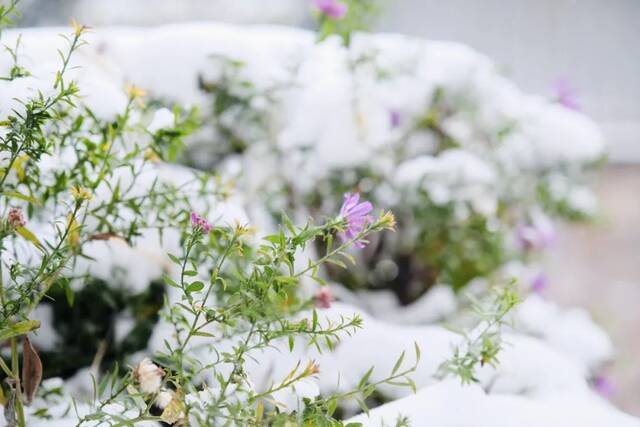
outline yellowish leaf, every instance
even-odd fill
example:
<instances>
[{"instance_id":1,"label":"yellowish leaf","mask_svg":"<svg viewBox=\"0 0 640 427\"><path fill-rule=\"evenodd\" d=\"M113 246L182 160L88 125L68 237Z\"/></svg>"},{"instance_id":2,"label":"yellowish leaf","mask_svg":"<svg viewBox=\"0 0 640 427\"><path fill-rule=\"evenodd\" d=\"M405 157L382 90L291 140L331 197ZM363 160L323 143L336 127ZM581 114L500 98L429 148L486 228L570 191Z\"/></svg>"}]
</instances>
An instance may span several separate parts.
<instances>
[{"instance_id":1,"label":"yellowish leaf","mask_svg":"<svg viewBox=\"0 0 640 427\"><path fill-rule=\"evenodd\" d=\"M34 233L33 233L25 227L16 227L16 232L22 237L30 242L35 246L40 249L42 249L42 245L39 240L35 235Z\"/></svg>"}]
</instances>

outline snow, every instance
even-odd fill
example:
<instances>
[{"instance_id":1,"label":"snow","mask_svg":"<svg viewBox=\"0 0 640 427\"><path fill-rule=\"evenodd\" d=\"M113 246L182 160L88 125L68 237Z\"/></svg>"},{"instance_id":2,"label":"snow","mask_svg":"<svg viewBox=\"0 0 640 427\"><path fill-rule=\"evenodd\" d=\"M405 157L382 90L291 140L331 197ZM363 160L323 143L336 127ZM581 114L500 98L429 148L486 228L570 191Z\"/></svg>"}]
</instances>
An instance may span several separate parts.
<instances>
[{"instance_id":1,"label":"snow","mask_svg":"<svg viewBox=\"0 0 640 427\"><path fill-rule=\"evenodd\" d=\"M563 427L570 426L593 427L613 426L620 427L635 427L640 425L640 421L618 412L613 411L611 406L591 393L577 393L573 391L557 392L533 399L516 395L487 395L479 386L462 386L453 380L439 383L421 390L416 394L384 405L370 411L369 416L363 414L347 421L352 422L360 422L367 426L393 425L400 416L409 418L411 427L435 426L442 427L461 427L465 426L484 427Z\"/></svg>"}]
</instances>

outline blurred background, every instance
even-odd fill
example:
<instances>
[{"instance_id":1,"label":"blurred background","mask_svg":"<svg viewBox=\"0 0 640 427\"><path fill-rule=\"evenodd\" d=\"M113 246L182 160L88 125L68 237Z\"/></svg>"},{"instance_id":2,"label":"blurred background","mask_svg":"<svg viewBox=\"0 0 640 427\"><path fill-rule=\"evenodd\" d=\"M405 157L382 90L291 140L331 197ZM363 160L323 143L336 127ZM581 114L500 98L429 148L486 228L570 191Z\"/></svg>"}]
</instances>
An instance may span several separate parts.
<instances>
[{"instance_id":1,"label":"blurred background","mask_svg":"<svg viewBox=\"0 0 640 427\"><path fill-rule=\"evenodd\" d=\"M609 146L610 163L594 178L602 209L602 219L596 224L564 226L547 258L547 273L551 280L549 296L563 305L577 305L587 308L598 322L610 333L618 352L616 363L609 372L617 390L614 400L621 408L640 416L640 223L640 56L637 42L640 38L640 0L510 0L485 0L481 2L470 0L385 0L384 8L373 30L404 33L433 39L458 41L488 55L503 68L505 74L527 91L551 95L553 82L564 78L576 93L580 108L599 123L605 133ZM305 0L97 0L23 0L21 26L66 25L70 15L87 25L156 25L189 20L212 20L248 24L281 24L312 27L309 2Z\"/></svg>"}]
</instances>

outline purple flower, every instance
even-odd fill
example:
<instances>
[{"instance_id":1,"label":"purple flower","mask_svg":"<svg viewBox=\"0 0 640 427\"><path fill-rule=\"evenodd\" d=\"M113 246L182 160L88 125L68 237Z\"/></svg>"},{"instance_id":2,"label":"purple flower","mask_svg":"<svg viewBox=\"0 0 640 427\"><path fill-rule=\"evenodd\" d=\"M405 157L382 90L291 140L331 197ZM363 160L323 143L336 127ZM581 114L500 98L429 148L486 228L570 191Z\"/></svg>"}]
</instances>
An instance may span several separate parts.
<instances>
[{"instance_id":1,"label":"purple flower","mask_svg":"<svg viewBox=\"0 0 640 427\"><path fill-rule=\"evenodd\" d=\"M598 375L593 380L593 386L596 391L602 396L606 398L612 397L616 393L615 387L611 380L604 375Z\"/></svg>"},{"instance_id":2,"label":"purple flower","mask_svg":"<svg viewBox=\"0 0 640 427\"><path fill-rule=\"evenodd\" d=\"M192 212L190 216L192 226L194 230L201 230L204 234L208 234L212 229L212 225L204 218L200 216L196 212Z\"/></svg>"},{"instance_id":3,"label":"purple flower","mask_svg":"<svg viewBox=\"0 0 640 427\"><path fill-rule=\"evenodd\" d=\"M339 20L343 18L347 14L348 6L336 0L313 0L316 8L323 14L333 19Z\"/></svg>"},{"instance_id":4,"label":"purple flower","mask_svg":"<svg viewBox=\"0 0 640 427\"><path fill-rule=\"evenodd\" d=\"M331 289L327 286L323 286L316 294L314 297L316 306L319 308L326 309L330 308L331 303L334 299Z\"/></svg>"},{"instance_id":5,"label":"purple flower","mask_svg":"<svg viewBox=\"0 0 640 427\"><path fill-rule=\"evenodd\" d=\"M546 275L544 273L540 273L535 276L531 282L531 289L534 293L539 294L541 294L547 288L548 282Z\"/></svg>"},{"instance_id":6,"label":"purple flower","mask_svg":"<svg viewBox=\"0 0 640 427\"><path fill-rule=\"evenodd\" d=\"M344 243L355 238L372 219L369 214L373 208L372 204L368 201L360 202L360 195L357 193L346 193L344 196L344 201L339 213L342 218L346 220L347 224L345 231L340 233L339 236ZM353 245L358 248L363 248L365 243L357 240Z\"/></svg>"},{"instance_id":7,"label":"purple flower","mask_svg":"<svg viewBox=\"0 0 640 427\"><path fill-rule=\"evenodd\" d=\"M559 78L553 85L553 88L556 101L562 105L567 108L575 111L579 111L580 107L577 99L577 95L574 89L569 83L567 79L563 78Z\"/></svg>"},{"instance_id":8,"label":"purple flower","mask_svg":"<svg viewBox=\"0 0 640 427\"><path fill-rule=\"evenodd\" d=\"M533 215L532 221L528 224L522 223L515 228L516 239L519 246L524 250L528 251L545 249L551 245L555 240L556 235L554 225L548 217L542 214Z\"/></svg>"},{"instance_id":9,"label":"purple flower","mask_svg":"<svg viewBox=\"0 0 640 427\"><path fill-rule=\"evenodd\" d=\"M396 128L400 126L401 122L401 116L399 112L394 110L393 109L390 113L390 124L392 128Z\"/></svg>"}]
</instances>

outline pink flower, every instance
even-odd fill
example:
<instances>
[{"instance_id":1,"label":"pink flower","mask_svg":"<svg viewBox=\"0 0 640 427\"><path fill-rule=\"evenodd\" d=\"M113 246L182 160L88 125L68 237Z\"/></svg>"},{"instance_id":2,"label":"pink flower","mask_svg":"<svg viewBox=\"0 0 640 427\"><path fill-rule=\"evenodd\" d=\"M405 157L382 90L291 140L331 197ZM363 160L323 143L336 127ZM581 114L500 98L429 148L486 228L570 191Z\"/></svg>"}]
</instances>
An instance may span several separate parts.
<instances>
[{"instance_id":1,"label":"pink flower","mask_svg":"<svg viewBox=\"0 0 640 427\"><path fill-rule=\"evenodd\" d=\"M7 217L7 221L10 226L15 229L15 228L24 227L26 224L26 220L23 213L21 209L17 208L10 208Z\"/></svg>"},{"instance_id":2,"label":"pink flower","mask_svg":"<svg viewBox=\"0 0 640 427\"><path fill-rule=\"evenodd\" d=\"M566 78L560 78L553 84L553 88L556 101L560 104L567 108L575 111L579 111L580 107L577 99L577 95L574 89L573 89Z\"/></svg>"},{"instance_id":3,"label":"pink flower","mask_svg":"<svg viewBox=\"0 0 640 427\"><path fill-rule=\"evenodd\" d=\"M367 201L363 202L359 202L361 196L357 193L346 193L344 196L344 201L339 213L340 216L346 220L347 224L345 231L340 233L339 236L344 243L355 238L358 234L362 232L365 226L373 220L369 214L372 211L373 207L371 203ZM366 244L360 241L355 241L354 246L358 248L363 248Z\"/></svg>"},{"instance_id":4,"label":"pink flower","mask_svg":"<svg viewBox=\"0 0 640 427\"><path fill-rule=\"evenodd\" d=\"M314 298L316 306L322 309L327 309L331 307L331 303L334 299L331 290L328 286L324 286L319 289Z\"/></svg>"},{"instance_id":5,"label":"pink flower","mask_svg":"<svg viewBox=\"0 0 640 427\"><path fill-rule=\"evenodd\" d=\"M323 14L333 19L339 20L343 18L347 14L348 6L336 0L313 0L316 8Z\"/></svg>"},{"instance_id":6,"label":"pink flower","mask_svg":"<svg viewBox=\"0 0 640 427\"><path fill-rule=\"evenodd\" d=\"M208 234L212 228L212 225L204 218L200 216L196 213L192 212L190 217L191 219L191 223L194 230L201 230L204 234Z\"/></svg>"},{"instance_id":7,"label":"pink flower","mask_svg":"<svg viewBox=\"0 0 640 427\"><path fill-rule=\"evenodd\" d=\"M540 294L547 288L548 282L546 275L544 273L540 273L535 276L531 282L531 289L534 293L539 294Z\"/></svg>"}]
</instances>

